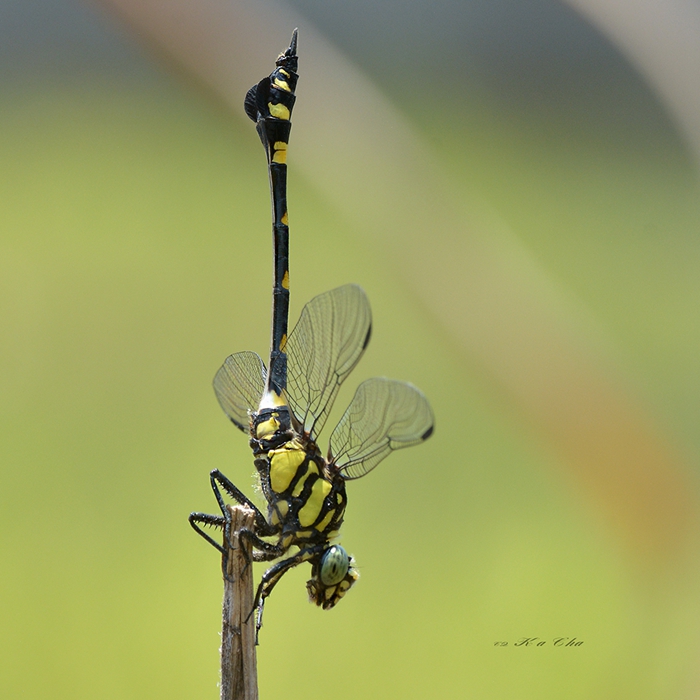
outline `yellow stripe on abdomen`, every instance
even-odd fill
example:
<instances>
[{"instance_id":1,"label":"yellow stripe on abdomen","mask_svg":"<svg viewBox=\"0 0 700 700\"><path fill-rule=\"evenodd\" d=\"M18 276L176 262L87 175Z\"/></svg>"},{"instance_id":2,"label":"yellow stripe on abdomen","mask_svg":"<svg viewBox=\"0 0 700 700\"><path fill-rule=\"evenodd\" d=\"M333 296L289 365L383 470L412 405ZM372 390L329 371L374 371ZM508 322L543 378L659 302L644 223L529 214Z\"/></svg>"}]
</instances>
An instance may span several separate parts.
<instances>
[{"instance_id":1,"label":"yellow stripe on abdomen","mask_svg":"<svg viewBox=\"0 0 700 700\"><path fill-rule=\"evenodd\" d=\"M291 89L288 83L280 78L273 78L272 83L277 87L288 92L291 92Z\"/></svg>"},{"instance_id":2,"label":"yellow stripe on abdomen","mask_svg":"<svg viewBox=\"0 0 700 700\"><path fill-rule=\"evenodd\" d=\"M279 163L286 163L287 149L287 143L283 141L276 141L273 145L273 154L272 161Z\"/></svg>"},{"instance_id":3,"label":"yellow stripe on abdomen","mask_svg":"<svg viewBox=\"0 0 700 700\"><path fill-rule=\"evenodd\" d=\"M289 121L290 117L290 112L289 108L284 105L280 103L277 104L269 102L267 106L271 116L280 119Z\"/></svg>"}]
</instances>

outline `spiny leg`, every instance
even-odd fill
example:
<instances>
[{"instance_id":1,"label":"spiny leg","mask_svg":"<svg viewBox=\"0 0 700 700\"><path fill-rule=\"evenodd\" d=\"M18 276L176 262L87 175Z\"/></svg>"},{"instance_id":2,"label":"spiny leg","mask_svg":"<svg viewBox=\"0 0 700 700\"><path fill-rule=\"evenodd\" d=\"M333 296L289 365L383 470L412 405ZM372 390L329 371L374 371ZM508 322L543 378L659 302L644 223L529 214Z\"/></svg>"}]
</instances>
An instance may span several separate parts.
<instances>
[{"instance_id":1,"label":"spiny leg","mask_svg":"<svg viewBox=\"0 0 700 700\"><path fill-rule=\"evenodd\" d=\"M197 512L190 514L189 521L194 530L222 554L222 568L226 577L228 551L233 545L230 529L231 517L221 493L219 486L233 499L242 505L249 507L254 513L256 529L261 531L263 535L274 534L275 530L269 525L261 512L231 481L218 470L213 470L210 474L210 483L223 516ZM281 555L283 551L264 541L254 531L244 530L240 534L256 548L263 551L253 555L255 560L268 561ZM219 528L223 530L224 536L224 546L221 545L199 526L200 524ZM244 549L249 564L250 559Z\"/></svg>"},{"instance_id":2,"label":"spiny leg","mask_svg":"<svg viewBox=\"0 0 700 700\"><path fill-rule=\"evenodd\" d=\"M222 513L226 515L225 503L219 489L219 484L227 494L234 500L242 505L246 505L254 511L255 517L255 529L263 536L275 534L275 530L271 528L262 512L257 508L253 502L249 499L224 475L217 469L210 471L210 483Z\"/></svg>"},{"instance_id":3,"label":"spiny leg","mask_svg":"<svg viewBox=\"0 0 700 700\"><path fill-rule=\"evenodd\" d=\"M225 554L224 547L217 542L207 533L199 527L199 524L225 529L226 521L226 517L197 512L192 512L189 517L190 524L195 531L214 547L223 555Z\"/></svg>"},{"instance_id":4,"label":"spiny leg","mask_svg":"<svg viewBox=\"0 0 700 700\"><path fill-rule=\"evenodd\" d=\"M262 539L254 532L248 529L242 529L239 534L240 539L244 540L250 543L254 549L252 557L253 561L260 562L267 561L271 561L280 557L288 550L279 543L270 543Z\"/></svg>"},{"instance_id":5,"label":"spiny leg","mask_svg":"<svg viewBox=\"0 0 700 700\"><path fill-rule=\"evenodd\" d=\"M263 574L256 593L253 609L248 617L257 609L256 630L256 636L262 625L262 618L265 600L270 594L283 575L292 568L319 555L323 552L323 546L318 546L311 548L303 549L294 555L275 564Z\"/></svg>"},{"instance_id":6,"label":"spiny leg","mask_svg":"<svg viewBox=\"0 0 700 700\"><path fill-rule=\"evenodd\" d=\"M278 543L270 543L263 540L254 532L248 529L241 529L239 532L239 540L246 541L251 544L253 549L252 555L250 558L245 547L243 549L243 553L247 563L243 570L244 572L251 561L260 562L271 561L278 558L284 554L287 550Z\"/></svg>"}]
</instances>

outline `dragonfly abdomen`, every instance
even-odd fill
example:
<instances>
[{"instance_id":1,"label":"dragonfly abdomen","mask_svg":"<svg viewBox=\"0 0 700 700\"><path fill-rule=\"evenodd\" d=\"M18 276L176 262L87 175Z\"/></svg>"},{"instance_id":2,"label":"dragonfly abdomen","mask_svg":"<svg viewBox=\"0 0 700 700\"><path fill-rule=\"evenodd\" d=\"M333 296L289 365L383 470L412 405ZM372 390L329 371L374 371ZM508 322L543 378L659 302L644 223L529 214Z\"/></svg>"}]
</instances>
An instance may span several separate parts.
<instances>
[{"instance_id":1,"label":"dragonfly abdomen","mask_svg":"<svg viewBox=\"0 0 700 700\"><path fill-rule=\"evenodd\" d=\"M248 91L244 105L246 113L256 124L256 128L267 155L272 200L274 253L272 337L267 388L279 397L286 388L287 380L287 357L285 351L289 303L289 256L287 198L287 150L291 128L291 114L294 107L298 60L296 53L297 33L295 29L289 48L277 58L275 71Z\"/></svg>"}]
</instances>

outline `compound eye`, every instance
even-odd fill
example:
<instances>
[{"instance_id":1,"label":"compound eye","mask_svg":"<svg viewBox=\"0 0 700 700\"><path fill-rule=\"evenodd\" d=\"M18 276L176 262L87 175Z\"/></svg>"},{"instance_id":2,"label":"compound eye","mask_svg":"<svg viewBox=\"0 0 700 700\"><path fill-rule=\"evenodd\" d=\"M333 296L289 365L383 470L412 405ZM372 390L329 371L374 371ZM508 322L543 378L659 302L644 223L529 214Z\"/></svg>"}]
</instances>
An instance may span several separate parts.
<instances>
[{"instance_id":1,"label":"compound eye","mask_svg":"<svg viewBox=\"0 0 700 700\"><path fill-rule=\"evenodd\" d=\"M323 585L328 586L332 586L338 584L347 575L349 568L349 557L345 550L339 545L334 545L326 550L321 560L320 569L320 579Z\"/></svg>"}]
</instances>

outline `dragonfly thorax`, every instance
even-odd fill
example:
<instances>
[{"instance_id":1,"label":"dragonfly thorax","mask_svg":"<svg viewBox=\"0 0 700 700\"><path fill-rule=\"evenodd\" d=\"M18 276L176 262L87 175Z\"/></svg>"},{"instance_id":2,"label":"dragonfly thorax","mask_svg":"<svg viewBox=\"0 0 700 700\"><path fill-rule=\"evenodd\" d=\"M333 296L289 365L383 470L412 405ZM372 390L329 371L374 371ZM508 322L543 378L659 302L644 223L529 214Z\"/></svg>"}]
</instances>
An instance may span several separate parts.
<instances>
[{"instance_id":1,"label":"dragonfly thorax","mask_svg":"<svg viewBox=\"0 0 700 700\"><path fill-rule=\"evenodd\" d=\"M251 436L250 445L255 454L265 453L290 441L297 435L292 426L290 411L287 406L279 406L272 408L264 408L251 415Z\"/></svg>"},{"instance_id":2,"label":"dragonfly thorax","mask_svg":"<svg viewBox=\"0 0 700 700\"><path fill-rule=\"evenodd\" d=\"M251 446L255 455L255 465L259 475L263 493L268 503L268 522L280 536L282 547L312 545L326 549L331 538L336 536L342 523L347 501L344 478L323 457L316 443L305 433L299 434L295 429L295 421L287 405L259 409L251 418Z\"/></svg>"},{"instance_id":3,"label":"dragonfly thorax","mask_svg":"<svg viewBox=\"0 0 700 700\"><path fill-rule=\"evenodd\" d=\"M315 444L297 436L257 457L255 462L260 478L263 492L268 502L269 520L279 531L285 547L303 543L326 544L330 538L335 536L342 523L347 500L344 479L336 472L330 470Z\"/></svg>"}]
</instances>

